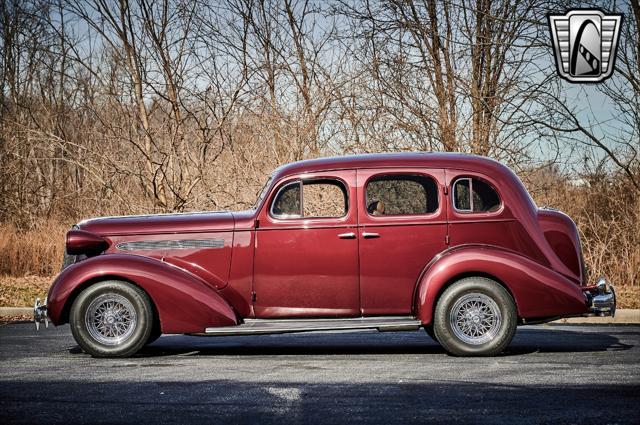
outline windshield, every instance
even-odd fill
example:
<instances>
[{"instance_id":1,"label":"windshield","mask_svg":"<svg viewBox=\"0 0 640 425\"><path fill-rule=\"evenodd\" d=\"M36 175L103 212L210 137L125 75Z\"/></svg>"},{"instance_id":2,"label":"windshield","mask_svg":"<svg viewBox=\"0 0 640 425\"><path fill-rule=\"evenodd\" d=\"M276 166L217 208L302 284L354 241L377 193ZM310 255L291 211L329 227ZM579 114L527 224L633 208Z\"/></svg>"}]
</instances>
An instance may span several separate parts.
<instances>
[{"instance_id":1,"label":"windshield","mask_svg":"<svg viewBox=\"0 0 640 425\"><path fill-rule=\"evenodd\" d=\"M265 183L262 187L258 194L257 198L251 209L254 210L258 207L266 195L271 182L274 176L270 175Z\"/></svg>"}]
</instances>

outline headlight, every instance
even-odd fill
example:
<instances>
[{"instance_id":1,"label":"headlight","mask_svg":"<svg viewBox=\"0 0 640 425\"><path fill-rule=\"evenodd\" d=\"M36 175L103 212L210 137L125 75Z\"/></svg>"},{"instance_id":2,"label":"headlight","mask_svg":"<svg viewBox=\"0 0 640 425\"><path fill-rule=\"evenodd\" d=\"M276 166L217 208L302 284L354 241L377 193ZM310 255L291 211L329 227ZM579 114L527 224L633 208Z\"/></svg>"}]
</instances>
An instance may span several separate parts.
<instances>
[{"instance_id":1,"label":"headlight","mask_svg":"<svg viewBox=\"0 0 640 425\"><path fill-rule=\"evenodd\" d=\"M83 254L73 255L68 252L68 238L65 238L65 245L64 254L63 258L61 271L74 264L82 260L87 258L87 256ZM77 225L73 225L70 231L75 231L81 228Z\"/></svg>"}]
</instances>

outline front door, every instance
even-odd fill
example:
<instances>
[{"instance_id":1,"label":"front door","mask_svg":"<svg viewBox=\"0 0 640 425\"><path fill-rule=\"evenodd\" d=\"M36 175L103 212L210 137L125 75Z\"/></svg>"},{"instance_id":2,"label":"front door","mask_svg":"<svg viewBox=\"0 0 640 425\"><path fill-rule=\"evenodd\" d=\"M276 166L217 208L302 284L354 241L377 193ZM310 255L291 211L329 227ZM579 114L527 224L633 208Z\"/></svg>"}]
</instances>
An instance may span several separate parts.
<instances>
[{"instance_id":1,"label":"front door","mask_svg":"<svg viewBox=\"0 0 640 425\"><path fill-rule=\"evenodd\" d=\"M255 315L259 318L307 317L343 317L358 316L360 312L358 262L357 215L355 181L357 172L348 170L289 177L280 182L271 193L260 214L256 237L254 268Z\"/></svg>"},{"instance_id":2,"label":"front door","mask_svg":"<svg viewBox=\"0 0 640 425\"><path fill-rule=\"evenodd\" d=\"M363 315L397 315L412 313L414 290L422 270L433 257L446 248L445 238L447 234L446 206L444 190L445 172L439 169L357 170L358 197L361 306Z\"/></svg>"}]
</instances>

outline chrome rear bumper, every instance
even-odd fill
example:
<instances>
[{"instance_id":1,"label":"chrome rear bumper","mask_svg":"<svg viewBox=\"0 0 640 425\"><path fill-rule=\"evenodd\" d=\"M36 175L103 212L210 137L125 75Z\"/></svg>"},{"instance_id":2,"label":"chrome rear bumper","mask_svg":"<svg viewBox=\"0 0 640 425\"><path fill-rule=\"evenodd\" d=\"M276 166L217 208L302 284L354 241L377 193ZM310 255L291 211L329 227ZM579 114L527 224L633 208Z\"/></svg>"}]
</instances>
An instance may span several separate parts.
<instances>
[{"instance_id":1,"label":"chrome rear bumper","mask_svg":"<svg viewBox=\"0 0 640 425\"><path fill-rule=\"evenodd\" d=\"M616 306L616 295L614 286L609 283L603 276L597 282L594 288L590 292L586 292L588 303L589 303L590 313L597 316L615 316Z\"/></svg>"},{"instance_id":2,"label":"chrome rear bumper","mask_svg":"<svg viewBox=\"0 0 640 425\"><path fill-rule=\"evenodd\" d=\"M34 305L34 319L36 330L39 330L40 324L44 323L47 328L49 323L48 317L47 306L47 299L46 297L43 304L41 304L40 299L36 298Z\"/></svg>"}]
</instances>

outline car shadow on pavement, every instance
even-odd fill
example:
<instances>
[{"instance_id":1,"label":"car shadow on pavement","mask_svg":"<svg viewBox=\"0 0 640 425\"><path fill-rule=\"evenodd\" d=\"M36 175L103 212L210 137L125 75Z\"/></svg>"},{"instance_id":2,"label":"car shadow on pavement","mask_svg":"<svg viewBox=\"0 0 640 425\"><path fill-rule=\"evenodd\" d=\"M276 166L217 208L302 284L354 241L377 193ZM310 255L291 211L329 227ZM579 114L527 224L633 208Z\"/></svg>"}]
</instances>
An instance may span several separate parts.
<instances>
[{"instance_id":1,"label":"car shadow on pavement","mask_svg":"<svg viewBox=\"0 0 640 425\"><path fill-rule=\"evenodd\" d=\"M615 336L608 333L598 332L593 332L586 329L584 332L572 330L553 329L553 327L547 328L527 328L519 329L511 344L502 355L519 355L535 353L570 353L629 350L635 346L623 343Z\"/></svg>"},{"instance_id":2,"label":"car shadow on pavement","mask_svg":"<svg viewBox=\"0 0 640 425\"><path fill-rule=\"evenodd\" d=\"M142 349L137 355L141 356L189 355L198 356L224 356L228 355L249 356L278 355L294 356L299 355L377 355L400 354L444 354L445 350L425 334L416 335L411 332L405 333L405 338L398 338L398 334L392 335L382 335L371 333L319 333L226 337L199 337L176 335L170 335L164 336L154 343Z\"/></svg>"},{"instance_id":3,"label":"car shadow on pavement","mask_svg":"<svg viewBox=\"0 0 640 425\"><path fill-rule=\"evenodd\" d=\"M440 345L421 331L388 334L370 333L319 333L226 337L201 337L182 335L166 335L137 353L135 357L190 356L253 356L276 355L285 356L308 355L368 355L413 354L442 355L447 353ZM516 356L537 353L571 353L630 350L634 345L625 344L612 334L599 332L555 329L551 328L525 328L518 330L513 341L500 356ZM73 354L82 353L76 346L69 350Z\"/></svg>"}]
</instances>

